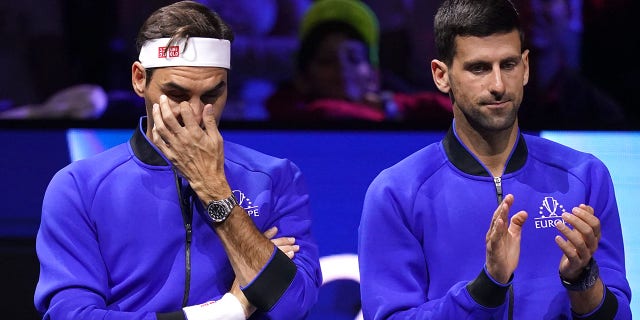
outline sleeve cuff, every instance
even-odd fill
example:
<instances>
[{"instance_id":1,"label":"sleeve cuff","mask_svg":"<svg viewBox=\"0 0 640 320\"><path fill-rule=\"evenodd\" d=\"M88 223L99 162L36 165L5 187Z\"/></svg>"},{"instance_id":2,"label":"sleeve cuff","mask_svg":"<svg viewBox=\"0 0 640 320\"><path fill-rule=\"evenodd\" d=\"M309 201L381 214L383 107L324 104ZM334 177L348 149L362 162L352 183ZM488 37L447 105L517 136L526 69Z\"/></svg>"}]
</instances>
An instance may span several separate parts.
<instances>
[{"instance_id":1,"label":"sleeve cuff","mask_svg":"<svg viewBox=\"0 0 640 320\"><path fill-rule=\"evenodd\" d=\"M513 280L513 273L508 282L504 284L499 283L492 278L488 273L485 266L477 277L467 285L467 289L474 301L483 306L490 308L494 308L499 306L505 302L507 292Z\"/></svg>"},{"instance_id":2,"label":"sleeve cuff","mask_svg":"<svg viewBox=\"0 0 640 320\"><path fill-rule=\"evenodd\" d=\"M269 262L265 266L255 279L245 287L241 288L248 301L259 310L264 311L269 311L277 302L287 289L293 280L297 271L297 266L280 250L276 247Z\"/></svg>"},{"instance_id":3,"label":"sleeve cuff","mask_svg":"<svg viewBox=\"0 0 640 320\"><path fill-rule=\"evenodd\" d=\"M600 304L595 310L591 312L586 314L580 315L572 311L572 318L575 320L586 320L609 319L613 319L617 313L618 307L618 301L615 295L605 286L605 293L603 299Z\"/></svg>"},{"instance_id":4,"label":"sleeve cuff","mask_svg":"<svg viewBox=\"0 0 640 320\"><path fill-rule=\"evenodd\" d=\"M186 320L185 317L184 313L181 309L180 311L178 311L167 313L156 313L156 316L157 320Z\"/></svg>"}]
</instances>

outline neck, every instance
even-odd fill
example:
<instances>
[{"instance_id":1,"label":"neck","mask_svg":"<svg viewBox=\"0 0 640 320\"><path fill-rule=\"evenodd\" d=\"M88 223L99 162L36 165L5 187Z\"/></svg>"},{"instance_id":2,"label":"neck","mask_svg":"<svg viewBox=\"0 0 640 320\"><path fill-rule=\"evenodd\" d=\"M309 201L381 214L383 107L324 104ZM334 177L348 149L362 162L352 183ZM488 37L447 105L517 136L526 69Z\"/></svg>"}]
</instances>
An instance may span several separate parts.
<instances>
[{"instance_id":1,"label":"neck","mask_svg":"<svg viewBox=\"0 0 640 320\"><path fill-rule=\"evenodd\" d=\"M517 121L514 125L504 130L480 132L468 126L456 126L456 133L461 141L487 168L494 177L501 176L503 172L510 154L515 145L518 135Z\"/></svg>"}]
</instances>

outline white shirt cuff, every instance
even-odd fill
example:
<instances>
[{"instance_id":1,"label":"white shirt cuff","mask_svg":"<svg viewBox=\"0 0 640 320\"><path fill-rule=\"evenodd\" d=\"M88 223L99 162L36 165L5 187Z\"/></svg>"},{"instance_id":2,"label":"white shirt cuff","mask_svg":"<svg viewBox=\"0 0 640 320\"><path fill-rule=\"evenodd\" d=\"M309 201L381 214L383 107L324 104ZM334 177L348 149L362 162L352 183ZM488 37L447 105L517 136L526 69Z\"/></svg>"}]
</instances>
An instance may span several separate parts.
<instances>
[{"instance_id":1,"label":"white shirt cuff","mask_svg":"<svg viewBox=\"0 0 640 320\"><path fill-rule=\"evenodd\" d=\"M232 293L226 293L220 300L214 301L209 301L203 304L185 307L183 309L185 316L188 320L246 320L244 310L238 299Z\"/></svg>"}]
</instances>

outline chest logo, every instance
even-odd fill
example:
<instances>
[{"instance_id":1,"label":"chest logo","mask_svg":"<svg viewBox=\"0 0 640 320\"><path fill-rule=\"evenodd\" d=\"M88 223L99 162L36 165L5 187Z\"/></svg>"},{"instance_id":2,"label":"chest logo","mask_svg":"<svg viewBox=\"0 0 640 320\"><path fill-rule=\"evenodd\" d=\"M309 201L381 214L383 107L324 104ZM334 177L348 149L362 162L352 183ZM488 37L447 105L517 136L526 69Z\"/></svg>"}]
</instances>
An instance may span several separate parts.
<instances>
[{"instance_id":1,"label":"chest logo","mask_svg":"<svg viewBox=\"0 0 640 320\"><path fill-rule=\"evenodd\" d=\"M566 211L563 205L559 203L556 199L550 196L548 196L543 199L539 208L539 216L535 218L534 217L536 229L543 229L547 228L554 227L559 223L565 223L561 217L562 213L566 212Z\"/></svg>"},{"instance_id":2,"label":"chest logo","mask_svg":"<svg viewBox=\"0 0 640 320\"><path fill-rule=\"evenodd\" d=\"M260 216L259 208L258 206L253 204L252 200L244 193L240 190L234 190L232 191L237 200L239 205L246 211L249 216L253 216L256 217Z\"/></svg>"}]
</instances>

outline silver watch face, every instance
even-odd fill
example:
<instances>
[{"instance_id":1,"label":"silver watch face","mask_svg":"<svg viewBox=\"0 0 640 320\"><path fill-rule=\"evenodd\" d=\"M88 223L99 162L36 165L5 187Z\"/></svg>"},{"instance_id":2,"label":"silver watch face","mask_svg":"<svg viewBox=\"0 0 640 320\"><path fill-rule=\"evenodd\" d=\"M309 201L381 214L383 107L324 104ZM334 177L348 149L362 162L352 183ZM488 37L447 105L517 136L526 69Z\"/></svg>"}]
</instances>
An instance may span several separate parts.
<instances>
[{"instance_id":1,"label":"silver watch face","mask_svg":"<svg viewBox=\"0 0 640 320\"><path fill-rule=\"evenodd\" d=\"M229 214L231 210L227 211L225 206L221 204L217 203L211 203L207 208L209 216L211 217L214 222L221 222L225 220Z\"/></svg>"},{"instance_id":2,"label":"silver watch face","mask_svg":"<svg viewBox=\"0 0 640 320\"><path fill-rule=\"evenodd\" d=\"M215 200L210 202L207 207L207 211L208 215L212 220L213 222L218 223L225 221L228 217L233 209L238 203L233 195L231 197L221 200Z\"/></svg>"}]
</instances>

